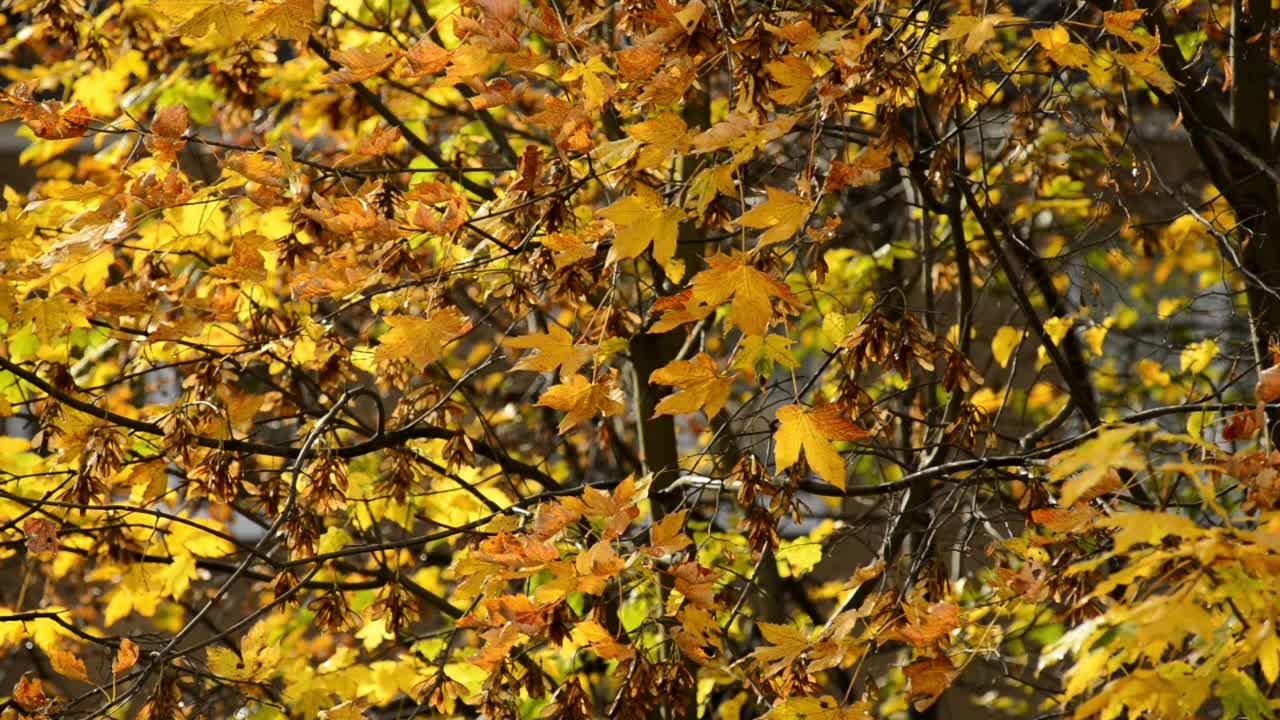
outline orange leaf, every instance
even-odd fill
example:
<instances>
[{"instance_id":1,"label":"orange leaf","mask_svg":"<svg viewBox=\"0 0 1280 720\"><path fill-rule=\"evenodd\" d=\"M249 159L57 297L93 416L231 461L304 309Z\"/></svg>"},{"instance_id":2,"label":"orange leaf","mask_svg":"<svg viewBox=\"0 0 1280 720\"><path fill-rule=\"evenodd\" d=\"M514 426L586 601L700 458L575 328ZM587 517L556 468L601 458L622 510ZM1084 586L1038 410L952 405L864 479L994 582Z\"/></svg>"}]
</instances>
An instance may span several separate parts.
<instances>
[{"instance_id":1,"label":"orange leaf","mask_svg":"<svg viewBox=\"0 0 1280 720\"><path fill-rule=\"evenodd\" d=\"M1268 403L1280 400L1280 363L1261 371L1258 376L1258 380L1255 391L1256 398L1259 402Z\"/></svg>"},{"instance_id":2,"label":"orange leaf","mask_svg":"<svg viewBox=\"0 0 1280 720\"><path fill-rule=\"evenodd\" d=\"M707 609L714 609L718 607L715 597L715 585L716 573L694 561L677 564L670 572L675 578L674 588L679 592L690 602L697 606Z\"/></svg>"},{"instance_id":3,"label":"orange leaf","mask_svg":"<svg viewBox=\"0 0 1280 720\"><path fill-rule=\"evenodd\" d=\"M919 660L905 667L903 671L909 682L909 695L917 711L923 711L932 705L944 691L954 683L960 672L945 655L937 658Z\"/></svg>"},{"instance_id":4,"label":"orange leaf","mask_svg":"<svg viewBox=\"0 0 1280 720\"><path fill-rule=\"evenodd\" d=\"M87 683L91 683L84 662L72 652L60 649L56 649L48 653L51 667L60 675Z\"/></svg>"},{"instance_id":5,"label":"orange leaf","mask_svg":"<svg viewBox=\"0 0 1280 720\"><path fill-rule=\"evenodd\" d=\"M388 47L372 47L336 51L332 53L332 59L344 68L325 75L321 82L328 85L350 84L362 81L378 75L392 66L401 56L400 52L393 50Z\"/></svg>"},{"instance_id":6,"label":"orange leaf","mask_svg":"<svg viewBox=\"0 0 1280 720\"><path fill-rule=\"evenodd\" d=\"M42 681L38 678L32 677L28 674L24 674L19 680L14 689L13 698L16 703L29 712L38 712L47 706L52 701L44 692Z\"/></svg>"},{"instance_id":7,"label":"orange leaf","mask_svg":"<svg viewBox=\"0 0 1280 720\"><path fill-rule=\"evenodd\" d=\"M899 626L886 634L886 638L890 637L899 638L917 648L926 648L946 638L952 631L960 626L960 609L955 603L939 602L925 607L913 604L904 607L905 617Z\"/></svg>"},{"instance_id":8,"label":"orange leaf","mask_svg":"<svg viewBox=\"0 0 1280 720\"><path fill-rule=\"evenodd\" d=\"M682 532L687 513L686 509L666 516L651 528L649 546L644 548L644 553L656 557L664 557L675 553L692 544L692 540Z\"/></svg>"},{"instance_id":9,"label":"orange leaf","mask_svg":"<svg viewBox=\"0 0 1280 720\"><path fill-rule=\"evenodd\" d=\"M113 674L118 675L127 671L136 665L139 654L139 650L136 644L127 638L122 640L112 667Z\"/></svg>"}]
</instances>

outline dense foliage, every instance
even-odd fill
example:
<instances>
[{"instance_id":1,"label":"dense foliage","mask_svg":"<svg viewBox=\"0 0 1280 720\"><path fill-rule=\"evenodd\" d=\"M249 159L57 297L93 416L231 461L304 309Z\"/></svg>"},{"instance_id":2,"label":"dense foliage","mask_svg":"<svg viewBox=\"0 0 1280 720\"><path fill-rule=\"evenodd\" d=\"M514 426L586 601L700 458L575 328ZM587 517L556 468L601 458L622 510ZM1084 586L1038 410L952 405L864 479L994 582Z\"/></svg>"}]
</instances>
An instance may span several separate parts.
<instances>
[{"instance_id":1,"label":"dense foliage","mask_svg":"<svg viewBox=\"0 0 1280 720\"><path fill-rule=\"evenodd\" d=\"M0 212L0 548L0 668L5 718L609 718L1132 717L1274 717L1280 706L1280 412L1280 366L1280 132L1273 123L1277 21L1265 0L916 1L874 0L10 0L0 26L0 118L23 142Z\"/></svg>"}]
</instances>

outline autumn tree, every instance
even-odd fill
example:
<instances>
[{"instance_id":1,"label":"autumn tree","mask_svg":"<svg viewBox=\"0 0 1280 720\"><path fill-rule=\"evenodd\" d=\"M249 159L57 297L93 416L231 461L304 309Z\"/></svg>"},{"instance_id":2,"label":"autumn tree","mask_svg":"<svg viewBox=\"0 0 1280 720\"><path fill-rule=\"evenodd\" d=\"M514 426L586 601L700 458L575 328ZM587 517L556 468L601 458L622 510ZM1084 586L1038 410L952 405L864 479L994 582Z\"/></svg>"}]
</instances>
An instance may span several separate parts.
<instances>
[{"instance_id":1,"label":"autumn tree","mask_svg":"<svg viewBox=\"0 0 1280 720\"><path fill-rule=\"evenodd\" d=\"M1273 718L1280 704L1280 125L1276 116L1278 18L1267 1L503 0L10 0L0 24L0 126L19 140L0 208L0 528L6 584L0 588L0 682L5 718L758 718Z\"/></svg>"}]
</instances>

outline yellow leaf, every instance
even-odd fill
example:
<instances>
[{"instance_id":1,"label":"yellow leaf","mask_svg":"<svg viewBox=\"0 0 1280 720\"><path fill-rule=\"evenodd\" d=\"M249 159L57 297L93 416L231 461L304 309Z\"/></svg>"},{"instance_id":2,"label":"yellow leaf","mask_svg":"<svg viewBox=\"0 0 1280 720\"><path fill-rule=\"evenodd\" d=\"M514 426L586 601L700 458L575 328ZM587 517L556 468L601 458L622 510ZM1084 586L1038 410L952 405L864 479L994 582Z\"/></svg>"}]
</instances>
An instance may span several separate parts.
<instances>
[{"instance_id":1,"label":"yellow leaf","mask_svg":"<svg viewBox=\"0 0 1280 720\"><path fill-rule=\"evenodd\" d=\"M244 0L153 0L147 6L170 20L178 21L173 30L176 34L197 38L203 37L212 30L220 41L230 44L246 37L251 29L247 21L250 16L250 5Z\"/></svg>"},{"instance_id":2,"label":"yellow leaf","mask_svg":"<svg viewBox=\"0 0 1280 720\"><path fill-rule=\"evenodd\" d=\"M594 620L586 620L577 624L570 633L575 644L582 646L587 646L600 657L609 660L628 660L634 657L635 652L632 648L617 641L604 627Z\"/></svg>"},{"instance_id":3,"label":"yellow leaf","mask_svg":"<svg viewBox=\"0 0 1280 720\"><path fill-rule=\"evenodd\" d=\"M708 268L694 276L691 289L667 301L663 307L665 314L651 330L655 333L661 333L685 323L696 322L707 316L719 306L732 298L728 316L728 323L739 328L747 335L763 335L774 314L771 300L777 298L788 304L796 305L796 300L788 287L771 276L746 264L746 256L739 254L731 257L719 255L708 258Z\"/></svg>"},{"instance_id":4,"label":"yellow leaf","mask_svg":"<svg viewBox=\"0 0 1280 720\"><path fill-rule=\"evenodd\" d=\"M636 170L644 170L661 165L674 153L684 153L689 147L690 143L687 125L679 115L669 112L664 112L648 120L628 126L623 130L630 136L646 145L637 153Z\"/></svg>"},{"instance_id":5,"label":"yellow leaf","mask_svg":"<svg viewBox=\"0 0 1280 720\"><path fill-rule=\"evenodd\" d=\"M705 353L701 353L691 361L675 360L652 373L649 382L676 387L678 391L663 398L654 409L655 416L694 413L704 409L708 418L714 417L723 407L728 398L733 381L733 375L721 373L715 361Z\"/></svg>"},{"instance_id":6,"label":"yellow leaf","mask_svg":"<svg viewBox=\"0 0 1280 720\"><path fill-rule=\"evenodd\" d=\"M598 382L591 382L581 375L573 375L568 381L552 387L543 393L537 404L559 410L567 413L559 425L559 433L563 434L576 425L599 414L610 416L621 414L625 409L622 392L614 382L612 376L608 376Z\"/></svg>"},{"instance_id":7,"label":"yellow leaf","mask_svg":"<svg viewBox=\"0 0 1280 720\"><path fill-rule=\"evenodd\" d=\"M872 720L870 703L862 702L843 708L836 699L828 695L813 697L796 695L778 702L763 717L769 720Z\"/></svg>"},{"instance_id":8,"label":"yellow leaf","mask_svg":"<svg viewBox=\"0 0 1280 720\"><path fill-rule=\"evenodd\" d=\"M1119 529L1113 537L1115 551L1121 554L1137 544L1157 545L1167 536L1172 535L1177 536L1187 542L1193 541L1203 534L1203 530L1191 519L1168 512L1138 511L1127 511L1102 520L1098 524L1104 527Z\"/></svg>"},{"instance_id":9,"label":"yellow leaf","mask_svg":"<svg viewBox=\"0 0 1280 720\"><path fill-rule=\"evenodd\" d=\"M996 332L991 343L993 357L1002 368L1008 367L1012 354L1021 342L1024 336L1023 331L1007 326L1002 326Z\"/></svg>"},{"instance_id":10,"label":"yellow leaf","mask_svg":"<svg viewBox=\"0 0 1280 720\"><path fill-rule=\"evenodd\" d=\"M790 239L803 225L808 217L812 204L809 200L777 188L766 188L767 196L766 201L743 214L736 222L744 228L770 228L759 237L759 247L763 247Z\"/></svg>"},{"instance_id":11,"label":"yellow leaf","mask_svg":"<svg viewBox=\"0 0 1280 720\"><path fill-rule=\"evenodd\" d=\"M789 55L766 64L765 69L771 79L780 86L769 92L770 97L776 102L783 105L796 104L805 98L812 84L813 75L808 65L800 58Z\"/></svg>"},{"instance_id":12,"label":"yellow leaf","mask_svg":"<svg viewBox=\"0 0 1280 720\"><path fill-rule=\"evenodd\" d=\"M1074 323L1073 318L1051 317L1044 321L1044 328L1054 345L1060 345L1066 335L1070 330Z\"/></svg>"},{"instance_id":13,"label":"yellow leaf","mask_svg":"<svg viewBox=\"0 0 1280 720\"><path fill-rule=\"evenodd\" d=\"M1218 345L1211 338L1188 345L1180 354L1181 371L1190 372L1197 375L1204 371L1216 357L1219 351Z\"/></svg>"},{"instance_id":14,"label":"yellow leaf","mask_svg":"<svg viewBox=\"0 0 1280 720\"><path fill-rule=\"evenodd\" d=\"M1264 634L1258 646L1258 661L1263 676L1269 684L1274 684L1280 675L1280 638L1271 626L1270 622L1265 622L1261 627Z\"/></svg>"},{"instance_id":15,"label":"yellow leaf","mask_svg":"<svg viewBox=\"0 0 1280 720\"><path fill-rule=\"evenodd\" d=\"M1111 57L1121 66L1133 75L1149 85L1153 86L1166 93L1172 93L1175 89L1175 82L1165 69L1155 51L1159 45L1153 43L1148 50L1134 53L1112 53ZM1159 312L1161 319L1166 319L1172 312L1167 313ZM1185 301L1170 301L1178 303L1177 308L1181 308ZM1165 301L1160 301L1163 306Z\"/></svg>"},{"instance_id":16,"label":"yellow leaf","mask_svg":"<svg viewBox=\"0 0 1280 720\"><path fill-rule=\"evenodd\" d=\"M393 316L385 319L391 329L379 338L380 344L375 351L375 358L380 361L397 360L407 360L422 369L441 358L448 344L471 330L472 324L461 311L453 307L432 311L427 318L411 316Z\"/></svg>"},{"instance_id":17,"label":"yellow leaf","mask_svg":"<svg viewBox=\"0 0 1280 720\"><path fill-rule=\"evenodd\" d=\"M1083 337L1091 352L1096 355L1102 355L1104 341L1109 329L1105 324L1091 326L1083 332Z\"/></svg>"},{"instance_id":18,"label":"yellow leaf","mask_svg":"<svg viewBox=\"0 0 1280 720\"><path fill-rule=\"evenodd\" d=\"M551 324L547 334L533 334L504 340L502 344L515 349L531 349L537 351L521 359L511 369L537 372L554 372L558 366L562 378L571 376L591 358L596 349L596 345L577 345L569 332L558 325Z\"/></svg>"},{"instance_id":19,"label":"yellow leaf","mask_svg":"<svg viewBox=\"0 0 1280 720\"><path fill-rule=\"evenodd\" d=\"M1082 45L1073 43L1070 35L1065 25L1060 24L1050 28L1033 30L1032 34L1035 41L1043 47L1053 61L1062 66L1086 69L1090 65L1091 55L1089 49Z\"/></svg>"},{"instance_id":20,"label":"yellow leaf","mask_svg":"<svg viewBox=\"0 0 1280 720\"><path fill-rule=\"evenodd\" d=\"M1158 43L1158 39L1148 34L1140 34L1134 30L1134 26L1141 18L1145 12L1142 8L1128 11L1108 11L1103 14L1103 25L1108 32L1129 42L1142 49L1149 51L1155 49Z\"/></svg>"},{"instance_id":21,"label":"yellow leaf","mask_svg":"<svg viewBox=\"0 0 1280 720\"><path fill-rule=\"evenodd\" d=\"M752 652L752 657L762 668L766 676L774 674L790 665L810 648L811 641L808 633L790 624L777 624L758 621L757 625L764 639L770 645L759 647Z\"/></svg>"},{"instance_id":22,"label":"yellow leaf","mask_svg":"<svg viewBox=\"0 0 1280 720\"><path fill-rule=\"evenodd\" d=\"M1138 453L1130 439L1141 427L1133 425L1122 425L1101 430L1096 437L1072 449L1058 454L1050 459L1050 479L1056 481L1066 480L1061 491L1061 504L1067 507L1071 506L1086 493L1102 482L1117 469L1140 469L1145 463L1143 457Z\"/></svg>"},{"instance_id":23,"label":"yellow leaf","mask_svg":"<svg viewBox=\"0 0 1280 720\"><path fill-rule=\"evenodd\" d=\"M981 17L962 14L957 14L952 17L946 30L938 36L940 40L954 40L963 39L962 51L964 55L972 55L978 53L982 48L984 44L995 37L995 31L997 27L1020 19L1015 16L1005 13L991 13Z\"/></svg>"},{"instance_id":24,"label":"yellow leaf","mask_svg":"<svg viewBox=\"0 0 1280 720\"><path fill-rule=\"evenodd\" d=\"M320 536L317 547L318 554L326 554L335 552L346 546L352 539L349 533L339 527L330 527Z\"/></svg>"},{"instance_id":25,"label":"yellow leaf","mask_svg":"<svg viewBox=\"0 0 1280 720\"><path fill-rule=\"evenodd\" d=\"M792 341L784 335L772 334L766 336L750 335L744 338L733 361L733 367L743 371L750 377L754 378L758 372L766 377L772 373L775 364L788 369L795 367L799 364L790 349Z\"/></svg>"},{"instance_id":26,"label":"yellow leaf","mask_svg":"<svg viewBox=\"0 0 1280 720\"><path fill-rule=\"evenodd\" d=\"M636 257L652 246L653 258L665 268L674 258L680 223L685 215L680 207L667 207L655 191L643 186L638 186L634 195L624 198L596 213L610 222L615 226L615 237L607 259L608 264Z\"/></svg>"},{"instance_id":27,"label":"yellow leaf","mask_svg":"<svg viewBox=\"0 0 1280 720\"><path fill-rule=\"evenodd\" d=\"M313 28L315 11L313 0L273 0L264 4L255 16L255 23L263 30L281 37L305 43Z\"/></svg>"},{"instance_id":28,"label":"yellow leaf","mask_svg":"<svg viewBox=\"0 0 1280 720\"><path fill-rule=\"evenodd\" d=\"M779 427L775 434L775 458L776 470L780 473L797 462L802 449L809 465L817 475L829 483L841 489L845 488L845 462L832 445L832 441L854 441L868 437L870 433L852 424L835 405L826 405L809 410L797 405L790 405L779 409L777 413Z\"/></svg>"}]
</instances>

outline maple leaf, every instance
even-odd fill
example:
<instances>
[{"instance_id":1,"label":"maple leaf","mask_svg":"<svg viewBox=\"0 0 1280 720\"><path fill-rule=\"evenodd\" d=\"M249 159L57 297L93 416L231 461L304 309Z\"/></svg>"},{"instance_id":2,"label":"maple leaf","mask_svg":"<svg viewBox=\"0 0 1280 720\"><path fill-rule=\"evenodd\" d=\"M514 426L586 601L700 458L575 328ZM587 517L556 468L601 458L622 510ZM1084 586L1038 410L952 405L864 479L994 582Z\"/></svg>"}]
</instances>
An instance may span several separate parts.
<instances>
[{"instance_id":1,"label":"maple leaf","mask_svg":"<svg viewBox=\"0 0 1280 720\"><path fill-rule=\"evenodd\" d=\"M12 693L13 700L22 708L31 712L39 712L52 703L52 698L48 697L44 691L42 680L36 677L32 677L29 673L24 673L19 679Z\"/></svg>"},{"instance_id":2,"label":"maple leaf","mask_svg":"<svg viewBox=\"0 0 1280 720\"><path fill-rule=\"evenodd\" d=\"M248 37L254 28L248 21L251 15L250 3L240 0L154 0L148 5L155 11L171 20L178 21L174 31L179 34L195 38L203 37L212 31L224 42L232 43Z\"/></svg>"},{"instance_id":3,"label":"maple leaf","mask_svg":"<svg viewBox=\"0 0 1280 720\"><path fill-rule=\"evenodd\" d=\"M674 360L667 365L654 371L649 378L650 383L673 386L679 390L660 400L654 411L654 415L694 413L704 409L708 418L714 417L723 407L727 400L733 381L733 375L721 373L715 361L705 353L701 353L691 361Z\"/></svg>"},{"instance_id":4,"label":"maple leaf","mask_svg":"<svg viewBox=\"0 0 1280 720\"><path fill-rule=\"evenodd\" d=\"M616 553L611 542L607 540L602 540L593 545L588 551L579 554L573 563L577 574L576 590L587 594L596 595L604 591L609 581L626 567L627 561Z\"/></svg>"},{"instance_id":5,"label":"maple leaf","mask_svg":"<svg viewBox=\"0 0 1280 720\"><path fill-rule=\"evenodd\" d=\"M394 316L385 318L390 330L379 338L380 343L375 352L375 358L381 361L398 360L407 360L419 368L424 368L443 356L446 346L472 329L472 322L454 306L433 311L425 318L410 316Z\"/></svg>"},{"instance_id":6,"label":"maple leaf","mask_svg":"<svg viewBox=\"0 0 1280 720\"><path fill-rule=\"evenodd\" d=\"M1099 517L1099 513L1090 506L1078 504L1067 508L1040 508L1032 511L1031 515L1032 521L1050 531L1060 533L1076 533L1085 531L1093 526Z\"/></svg>"},{"instance_id":7,"label":"maple leaf","mask_svg":"<svg viewBox=\"0 0 1280 720\"><path fill-rule=\"evenodd\" d=\"M1147 34L1141 34L1135 31L1134 27L1146 12L1143 8L1125 11L1108 11L1103 13L1103 21L1104 27L1108 32L1121 38L1137 47L1142 51L1149 52L1156 50L1159 43L1159 39Z\"/></svg>"},{"instance_id":8,"label":"maple leaf","mask_svg":"<svg viewBox=\"0 0 1280 720\"><path fill-rule=\"evenodd\" d=\"M261 5L253 20L262 34L269 33L305 44L314 27L315 6L313 0L271 0Z\"/></svg>"},{"instance_id":9,"label":"maple leaf","mask_svg":"<svg viewBox=\"0 0 1280 720\"><path fill-rule=\"evenodd\" d=\"M806 199L777 188L768 187L766 201L743 214L736 221L740 226L752 228L770 228L759 237L759 248L788 240L803 226L813 205Z\"/></svg>"},{"instance_id":10,"label":"maple leaf","mask_svg":"<svg viewBox=\"0 0 1280 720\"><path fill-rule=\"evenodd\" d=\"M891 150L887 147L868 146L852 162L848 163L833 159L827 183L827 192L836 192L849 187L860 187L877 182L883 171L892 167L893 162Z\"/></svg>"},{"instance_id":11,"label":"maple leaf","mask_svg":"<svg viewBox=\"0 0 1280 720\"><path fill-rule=\"evenodd\" d=\"M686 599L698 607L708 610L713 610L717 608L718 604L715 599L715 585L716 574L710 569L703 566L695 561L688 561L677 565L669 572L675 579L674 588Z\"/></svg>"},{"instance_id":12,"label":"maple leaf","mask_svg":"<svg viewBox=\"0 0 1280 720\"><path fill-rule=\"evenodd\" d=\"M1180 366L1182 371L1194 374L1200 374L1206 370L1219 353L1219 347L1211 338L1202 341L1190 344L1183 349L1180 355Z\"/></svg>"},{"instance_id":13,"label":"maple leaf","mask_svg":"<svg viewBox=\"0 0 1280 720\"><path fill-rule=\"evenodd\" d=\"M609 660L631 660L635 655L634 649L617 641L604 627L594 620L586 620L577 624L571 632L571 636L576 644L586 646L602 658Z\"/></svg>"},{"instance_id":14,"label":"maple leaf","mask_svg":"<svg viewBox=\"0 0 1280 720\"><path fill-rule=\"evenodd\" d=\"M401 129L394 127L384 127L375 129L371 134L361 137L359 142L351 152L340 156L335 162L335 168L363 161L374 159L393 154L398 143L402 136Z\"/></svg>"},{"instance_id":15,"label":"maple leaf","mask_svg":"<svg viewBox=\"0 0 1280 720\"><path fill-rule=\"evenodd\" d=\"M980 17L963 14L958 14L952 17L946 30L937 37L942 40L964 39L962 47L964 55L972 55L978 53L986 43L995 37L997 27L1021 20L1016 16L1005 13L989 13Z\"/></svg>"},{"instance_id":16,"label":"maple leaf","mask_svg":"<svg viewBox=\"0 0 1280 720\"><path fill-rule=\"evenodd\" d=\"M1118 478L1113 477L1118 469L1140 470L1145 464L1145 460L1137 451L1130 439L1142 428L1134 425L1123 425L1102 430L1093 438L1077 447L1052 456L1049 462L1050 471L1049 476L1052 480L1063 481L1060 500L1065 507L1072 505L1100 486L1104 486L1107 491L1115 488L1109 486L1117 484Z\"/></svg>"},{"instance_id":17,"label":"maple leaf","mask_svg":"<svg viewBox=\"0 0 1280 720\"><path fill-rule=\"evenodd\" d=\"M561 502L565 511L575 518L583 516L607 521L600 537L610 540L619 537L639 514L636 504L642 496L633 477L628 476L609 494L595 488L586 488L580 497L565 497Z\"/></svg>"},{"instance_id":18,"label":"maple leaf","mask_svg":"<svg viewBox=\"0 0 1280 720\"><path fill-rule=\"evenodd\" d=\"M91 683L84 661L78 657L73 652L63 649L53 649L48 653L51 668L60 675L86 683Z\"/></svg>"},{"instance_id":19,"label":"maple leaf","mask_svg":"<svg viewBox=\"0 0 1280 720\"><path fill-rule=\"evenodd\" d=\"M1131 53L1112 53L1111 58L1119 65L1129 72L1135 77L1165 93L1173 93L1176 87L1176 83L1164 67L1159 57L1156 53L1158 46L1153 46L1150 50ZM1162 316L1167 317L1173 313L1163 312ZM1167 297L1163 302L1175 300Z\"/></svg>"},{"instance_id":20,"label":"maple leaf","mask_svg":"<svg viewBox=\"0 0 1280 720\"><path fill-rule=\"evenodd\" d=\"M752 335L744 338L733 361L733 367L743 371L753 379L758 373L763 379L772 374L775 364L790 369L798 366L798 361L791 350L792 340L784 335L772 334L766 336Z\"/></svg>"},{"instance_id":21,"label":"maple leaf","mask_svg":"<svg viewBox=\"0 0 1280 720\"><path fill-rule=\"evenodd\" d=\"M1255 389L1255 399L1261 403L1269 403L1280 400L1280 363L1260 371Z\"/></svg>"},{"instance_id":22,"label":"maple leaf","mask_svg":"<svg viewBox=\"0 0 1280 720\"><path fill-rule=\"evenodd\" d=\"M872 720L873 716L870 704L865 702L843 708L836 699L830 696L810 697L796 695L780 701L771 708L763 717L769 720Z\"/></svg>"},{"instance_id":23,"label":"maple leaf","mask_svg":"<svg viewBox=\"0 0 1280 720\"><path fill-rule=\"evenodd\" d=\"M771 300L778 299L787 304L795 304L796 300L788 287L771 276L746 264L746 255L737 254L730 256L718 255L707 258L708 268L695 275L688 295L676 298L669 307L662 307L666 314L653 326L652 333L661 333L682 324L701 320L723 303L732 299L727 320L730 325L738 327L747 335L764 335L774 313Z\"/></svg>"},{"instance_id":24,"label":"maple leaf","mask_svg":"<svg viewBox=\"0 0 1280 720\"><path fill-rule=\"evenodd\" d=\"M135 666L139 655L139 647L131 640L125 637L121 642L115 658L112 665L112 674L118 675L126 672Z\"/></svg>"},{"instance_id":25,"label":"maple leaf","mask_svg":"<svg viewBox=\"0 0 1280 720\"><path fill-rule=\"evenodd\" d=\"M178 153L184 148L186 142L182 139L189 127L189 112L185 105L172 105L156 112L151 125L152 137L148 139L148 144L153 153L166 162L174 162Z\"/></svg>"},{"instance_id":26,"label":"maple leaf","mask_svg":"<svg viewBox=\"0 0 1280 720\"><path fill-rule=\"evenodd\" d=\"M908 689L913 706L919 711L923 711L932 705L944 691L954 683L960 672L945 655L934 658L918 660L902 669L909 682Z\"/></svg>"},{"instance_id":27,"label":"maple leaf","mask_svg":"<svg viewBox=\"0 0 1280 720\"><path fill-rule=\"evenodd\" d=\"M58 524L46 518L40 517L34 517L26 519L22 525L26 540L26 544L28 551L34 554L58 550Z\"/></svg>"},{"instance_id":28,"label":"maple leaf","mask_svg":"<svg viewBox=\"0 0 1280 720\"><path fill-rule=\"evenodd\" d=\"M706 153L727 148L735 153L735 161L748 159L753 152L788 133L797 121L797 116L791 115L781 117L763 124L755 116L740 112L734 112L724 120L715 124L692 139L692 146L695 153Z\"/></svg>"},{"instance_id":29,"label":"maple leaf","mask_svg":"<svg viewBox=\"0 0 1280 720\"><path fill-rule=\"evenodd\" d=\"M217 676L235 682L257 683L269 680L275 671L281 659L282 646L269 640L278 617L273 615L260 621L251 628L241 641L239 653L221 646L211 646L206 650L208 668Z\"/></svg>"},{"instance_id":30,"label":"maple leaf","mask_svg":"<svg viewBox=\"0 0 1280 720\"><path fill-rule=\"evenodd\" d=\"M854 441L869 437L868 432L852 424L835 405L826 405L807 410L799 405L789 405L777 410L779 427L775 434L775 464L777 472L782 472L797 462L802 449L809 465L817 475L831 484L843 490L845 486L845 462L832 445L832 441Z\"/></svg>"},{"instance_id":31,"label":"maple leaf","mask_svg":"<svg viewBox=\"0 0 1280 720\"><path fill-rule=\"evenodd\" d=\"M758 621L757 625L764 639L770 645L759 647L752 652L752 657L761 666L765 677L775 675L794 663L810 648L811 639L808 633L790 624L776 624Z\"/></svg>"},{"instance_id":32,"label":"maple leaf","mask_svg":"<svg viewBox=\"0 0 1280 720\"><path fill-rule=\"evenodd\" d=\"M1051 28L1034 30L1032 34L1034 38L1045 50L1053 61L1064 67L1088 68L1091 60L1091 54L1087 47L1073 42L1066 26L1059 24Z\"/></svg>"},{"instance_id":33,"label":"maple leaf","mask_svg":"<svg viewBox=\"0 0 1280 720\"><path fill-rule=\"evenodd\" d=\"M535 372L554 372L558 366L562 378L567 378L575 374L592 356L596 349L595 345L575 344L573 336L566 330L558 325L550 324L548 333L506 338L502 343L511 348L536 350L533 354L527 355L514 365L511 369Z\"/></svg>"},{"instance_id":34,"label":"maple leaf","mask_svg":"<svg viewBox=\"0 0 1280 720\"><path fill-rule=\"evenodd\" d=\"M955 603L939 602L925 607L915 604L909 604L904 607L905 616L899 625L886 632L882 637L886 640L891 639L900 639L917 648L928 648L946 637L954 630L960 626L960 609Z\"/></svg>"},{"instance_id":35,"label":"maple leaf","mask_svg":"<svg viewBox=\"0 0 1280 720\"><path fill-rule=\"evenodd\" d=\"M655 260L665 268L673 262L680 223L685 215L680 207L666 207L657 192L643 186L638 186L633 195L624 198L601 210L597 214L615 225L615 237L606 262L610 263L637 257L651 246Z\"/></svg>"},{"instance_id":36,"label":"maple leaf","mask_svg":"<svg viewBox=\"0 0 1280 720\"><path fill-rule=\"evenodd\" d=\"M807 95L813 80L813 75L807 63L798 57L788 55L766 64L765 69L769 76L780 86L770 91L769 95L776 102L782 105L788 105L800 102Z\"/></svg>"},{"instance_id":37,"label":"maple leaf","mask_svg":"<svg viewBox=\"0 0 1280 720\"><path fill-rule=\"evenodd\" d=\"M356 48L332 52L332 59L343 68L323 76L322 82L328 85L350 84L363 81L378 75L390 68L400 59L402 53L387 46L376 46L365 48Z\"/></svg>"},{"instance_id":38,"label":"maple leaf","mask_svg":"<svg viewBox=\"0 0 1280 720\"><path fill-rule=\"evenodd\" d=\"M622 391L616 386L613 376L606 376L598 382L593 382L581 375L574 374L569 380L546 390L539 399L537 405L549 407L567 413L559 425L559 433L563 434L576 425L600 414L607 417L620 414L625 410Z\"/></svg>"},{"instance_id":39,"label":"maple leaf","mask_svg":"<svg viewBox=\"0 0 1280 720\"><path fill-rule=\"evenodd\" d=\"M692 544L692 540L682 532L688 510L681 510L675 513L669 514L651 528L649 545L643 549L644 553L653 557L664 557L675 553Z\"/></svg>"},{"instance_id":40,"label":"maple leaf","mask_svg":"<svg viewBox=\"0 0 1280 720\"><path fill-rule=\"evenodd\" d=\"M688 149L689 141L686 122L674 113L664 112L651 119L628 126L623 130L630 136L646 145L637 153L636 170L642 170L658 166L667 161L673 153L682 153Z\"/></svg>"},{"instance_id":41,"label":"maple leaf","mask_svg":"<svg viewBox=\"0 0 1280 720\"><path fill-rule=\"evenodd\" d=\"M452 58L452 53L437 45L427 34L426 34L405 53L407 67L399 72L400 76L408 78L417 78L441 73L447 68Z\"/></svg>"}]
</instances>

